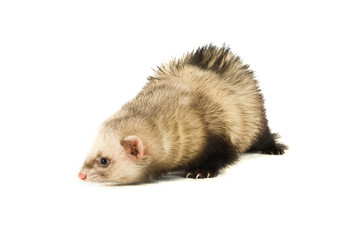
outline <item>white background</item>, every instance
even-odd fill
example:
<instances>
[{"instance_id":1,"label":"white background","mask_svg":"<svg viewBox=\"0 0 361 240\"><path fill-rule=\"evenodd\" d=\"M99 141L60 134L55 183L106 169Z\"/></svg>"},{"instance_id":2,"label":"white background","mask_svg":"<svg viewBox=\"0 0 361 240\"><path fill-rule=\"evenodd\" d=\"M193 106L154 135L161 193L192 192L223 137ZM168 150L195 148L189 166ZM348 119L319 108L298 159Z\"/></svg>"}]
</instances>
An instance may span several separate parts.
<instances>
[{"instance_id":1,"label":"white background","mask_svg":"<svg viewBox=\"0 0 361 240\"><path fill-rule=\"evenodd\" d=\"M355 1L152 1L65 1L13 1L0 1L0 222L0 239L286 239L361 239L361 204L360 109L360 59L361 53L360 22L360 8ZM195 180L170 177L157 183L133 186L111 187L88 184L80 181L77 175L100 124L140 90L154 67L195 48L211 42L218 45L226 43L254 70L264 93L271 128L283 136L282 140L291 147L284 156L244 155L239 163L215 179Z\"/></svg>"}]
</instances>

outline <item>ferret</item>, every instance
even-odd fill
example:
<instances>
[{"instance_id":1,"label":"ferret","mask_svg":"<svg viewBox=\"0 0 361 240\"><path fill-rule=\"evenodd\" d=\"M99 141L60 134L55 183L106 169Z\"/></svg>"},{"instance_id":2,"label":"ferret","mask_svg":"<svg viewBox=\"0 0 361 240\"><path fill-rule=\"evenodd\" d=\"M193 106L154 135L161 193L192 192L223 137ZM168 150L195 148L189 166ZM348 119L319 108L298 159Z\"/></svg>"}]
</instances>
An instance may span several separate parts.
<instances>
[{"instance_id":1,"label":"ferret","mask_svg":"<svg viewBox=\"0 0 361 240\"><path fill-rule=\"evenodd\" d=\"M217 176L220 170L236 162L241 154L247 152L259 152L278 155L283 154L287 146L277 141L278 135L270 131L265 111L263 96L252 71L227 46L217 47L211 44L188 53L181 58L162 65L156 69L153 76L148 77L148 82L134 99L125 104L122 108L102 124L100 130L88 156L78 175L81 180L95 182L122 184L144 183L153 179L158 179L165 174L171 172L179 172L188 178L209 178Z\"/></svg>"}]
</instances>

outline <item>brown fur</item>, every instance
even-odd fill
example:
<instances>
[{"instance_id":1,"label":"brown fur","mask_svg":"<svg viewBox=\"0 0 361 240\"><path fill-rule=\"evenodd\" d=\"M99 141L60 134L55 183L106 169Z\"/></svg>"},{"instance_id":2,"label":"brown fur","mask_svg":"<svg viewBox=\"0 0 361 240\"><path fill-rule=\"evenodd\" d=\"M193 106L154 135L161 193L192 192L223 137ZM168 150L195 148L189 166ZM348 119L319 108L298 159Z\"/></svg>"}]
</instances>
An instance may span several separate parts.
<instances>
[{"instance_id":1,"label":"brown fur","mask_svg":"<svg viewBox=\"0 0 361 240\"><path fill-rule=\"evenodd\" d=\"M235 155L227 162L223 163L217 148L221 144L211 145L220 138L228 152L233 151L238 155L249 150L271 151L273 153L282 153L286 146L276 143L273 135L269 132L264 106L263 99L253 74L245 64L226 47L219 48L209 45L188 54L179 60L174 60L158 69L136 98L126 104L102 125L99 136L81 171L88 173L90 181L125 183L143 182L152 177L157 177L170 171L195 171L197 176L206 177L202 171L205 166L209 166L213 172L208 172L209 177L211 173L216 175L219 169L235 161ZM134 135L140 138L144 148L144 157L131 159L131 154L124 153L125 145L120 144L125 137ZM102 167L96 166L89 168L91 162L98 162L100 154L112 160L108 167ZM271 141L271 145L263 148L262 142ZM208 156L207 151L213 152L206 147L215 148L214 153ZM220 163L209 164L204 161L220 161Z\"/></svg>"}]
</instances>

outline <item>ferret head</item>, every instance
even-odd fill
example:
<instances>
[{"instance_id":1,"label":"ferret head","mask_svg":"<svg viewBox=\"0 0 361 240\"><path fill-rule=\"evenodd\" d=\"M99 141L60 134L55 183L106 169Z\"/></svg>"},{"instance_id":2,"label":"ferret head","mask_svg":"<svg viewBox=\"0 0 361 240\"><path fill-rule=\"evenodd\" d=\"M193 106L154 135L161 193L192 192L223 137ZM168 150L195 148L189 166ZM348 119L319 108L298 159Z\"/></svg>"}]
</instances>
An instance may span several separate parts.
<instances>
[{"instance_id":1,"label":"ferret head","mask_svg":"<svg viewBox=\"0 0 361 240\"><path fill-rule=\"evenodd\" d=\"M85 181L122 184L129 184L144 181L145 174L144 174L147 164L145 153L145 147L142 140L137 136L133 135L125 137L121 139L111 131L107 131L103 129L98 135L90 152L85 162L78 175L80 179Z\"/></svg>"}]
</instances>

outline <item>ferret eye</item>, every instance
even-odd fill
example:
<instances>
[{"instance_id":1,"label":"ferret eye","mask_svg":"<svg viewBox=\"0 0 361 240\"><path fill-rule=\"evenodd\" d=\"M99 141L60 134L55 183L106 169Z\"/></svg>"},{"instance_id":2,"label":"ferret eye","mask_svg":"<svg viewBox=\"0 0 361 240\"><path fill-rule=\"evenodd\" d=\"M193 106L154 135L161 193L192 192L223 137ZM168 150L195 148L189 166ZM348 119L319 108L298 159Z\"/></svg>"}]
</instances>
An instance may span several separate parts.
<instances>
[{"instance_id":1,"label":"ferret eye","mask_svg":"<svg viewBox=\"0 0 361 240\"><path fill-rule=\"evenodd\" d=\"M101 158L100 161L100 165L104 167L107 166L108 166L108 165L110 161L106 158Z\"/></svg>"}]
</instances>

